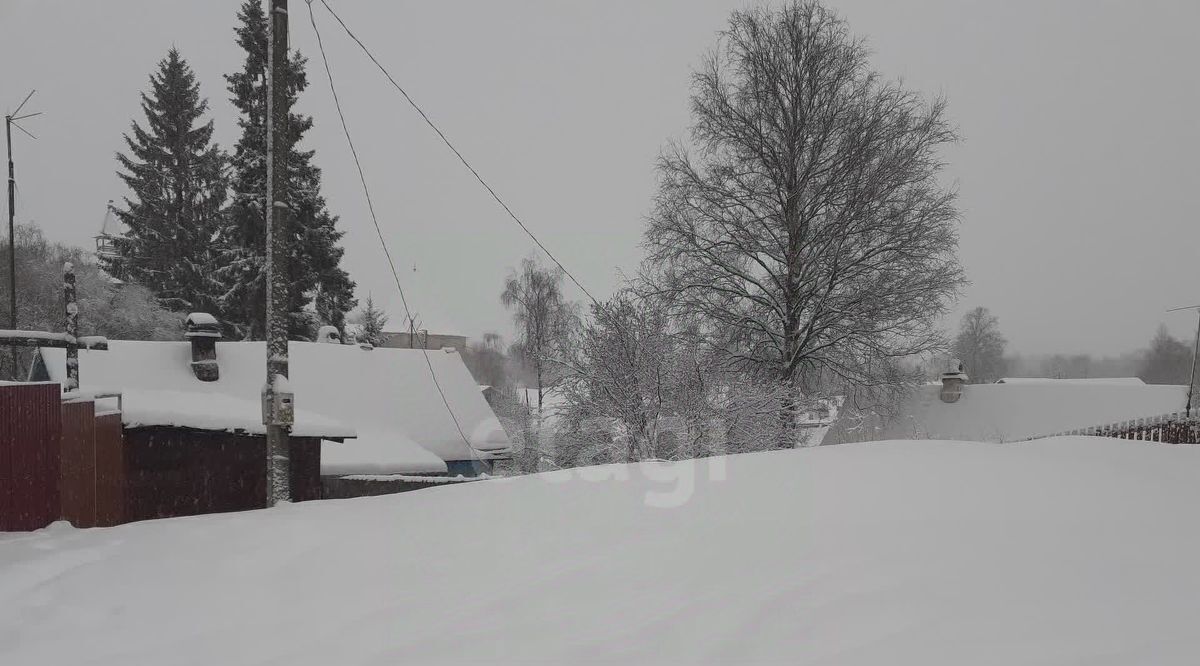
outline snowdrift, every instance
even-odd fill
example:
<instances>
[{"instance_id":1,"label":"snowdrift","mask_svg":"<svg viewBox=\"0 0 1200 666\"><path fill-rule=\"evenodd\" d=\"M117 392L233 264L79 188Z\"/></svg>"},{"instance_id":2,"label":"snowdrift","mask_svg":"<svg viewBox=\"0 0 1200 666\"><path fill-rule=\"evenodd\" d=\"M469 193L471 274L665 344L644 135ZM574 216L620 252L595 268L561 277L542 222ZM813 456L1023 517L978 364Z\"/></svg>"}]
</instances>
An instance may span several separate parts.
<instances>
[{"instance_id":1,"label":"snowdrift","mask_svg":"<svg viewBox=\"0 0 1200 666\"><path fill-rule=\"evenodd\" d=\"M843 445L688 463L606 467L510 480L485 481L385 497L308 503L254 512L173 519L89 531L58 527L26 535L0 535L0 664L384 664L429 662L740 662L761 660L829 664L1194 664L1200 647L1194 627L1200 626L1200 484L1196 484L1200 448L1082 437L1015 444L909 441Z\"/></svg>"}]
</instances>

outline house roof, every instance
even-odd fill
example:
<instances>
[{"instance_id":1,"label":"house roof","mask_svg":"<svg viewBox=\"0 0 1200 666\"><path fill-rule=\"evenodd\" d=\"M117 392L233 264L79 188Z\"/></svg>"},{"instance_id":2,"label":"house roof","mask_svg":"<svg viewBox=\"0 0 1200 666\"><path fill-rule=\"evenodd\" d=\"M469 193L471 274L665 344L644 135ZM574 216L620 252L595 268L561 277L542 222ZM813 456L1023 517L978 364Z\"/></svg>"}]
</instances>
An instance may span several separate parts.
<instances>
[{"instance_id":1,"label":"house roof","mask_svg":"<svg viewBox=\"0 0 1200 666\"><path fill-rule=\"evenodd\" d=\"M1038 380L964 386L958 402L946 403L940 399L940 384L917 387L889 415L865 414L847 409L826 438L826 443L891 439L931 439L985 441L1016 441L1086 427L1166 414L1185 409L1187 386L1155 385L1123 381Z\"/></svg>"},{"instance_id":2,"label":"house roof","mask_svg":"<svg viewBox=\"0 0 1200 666\"><path fill-rule=\"evenodd\" d=\"M428 351L428 365L423 350L364 348L354 345L291 342L289 382L294 392L298 418L303 413L353 426L360 438L342 444L327 442L323 447L323 469L329 474L438 472L445 470L444 461L491 458L507 452L510 443L458 354L441 351ZM265 374L265 342L216 342L220 380L201 383L190 371L191 343L112 341L107 352L80 351L80 376L82 387L121 390L129 397L125 409L136 413L146 394L163 391L223 395L252 402L259 419L259 397ZM44 349L52 380L64 374L63 350ZM449 414L436 385L431 381L431 365L454 416Z\"/></svg>"},{"instance_id":3,"label":"house roof","mask_svg":"<svg viewBox=\"0 0 1200 666\"><path fill-rule=\"evenodd\" d=\"M108 351L80 350L80 397L97 392L121 392L122 423L129 428L162 426L265 435L258 389L249 390L235 381L199 382L190 371L190 343L112 341ZM296 409L292 433L298 437L351 438L357 436L355 428L345 422L310 409ZM65 380L65 348L39 348L50 380L62 384ZM97 399L97 411L116 410L116 398Z\"/></svg>"},{"instance_id":4,"label":"house roof","mask_svg":"<svg viewBox=\"0 0 1200 666\"><path fill-rule=\"evenodd\" d=\"M121 389L122 423L129 428L163 426L236 432L258 435L265 435L260 401L219 393L187 391ZM297 437L352 438L356 436L356 428L309 410L298 410L291 433ZM100 399L98 409L116 409L116 399Z\"/></svg>"},{"instance_id":5,"label":"house roof","mask_svg":"<svg viewBox=\"0 0 1200 666\"><path fill-rule=\"evenodd\" d=\"M999 384L1026 384L1059 385L1079 384L1084 385L1099 385L1110 384L1132 386L1142 386L1146 383L1138 377L1087 378L1060 379L1050 378L1036 378L1018 377L1014 378L1002 378L995 382Z\"/></svg>"}]
</instances>

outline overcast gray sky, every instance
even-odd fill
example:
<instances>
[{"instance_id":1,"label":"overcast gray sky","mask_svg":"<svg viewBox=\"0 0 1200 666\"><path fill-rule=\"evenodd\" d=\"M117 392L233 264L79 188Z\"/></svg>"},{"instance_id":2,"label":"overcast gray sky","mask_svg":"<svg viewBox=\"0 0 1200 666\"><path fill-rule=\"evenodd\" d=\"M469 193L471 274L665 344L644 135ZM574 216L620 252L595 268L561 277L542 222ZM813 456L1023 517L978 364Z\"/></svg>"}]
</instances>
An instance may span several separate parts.
<instances>
[{"instance_id":1,"label":"overcast gray sky","mask_svg":"<svg viewBox=\"0 0 1200 666\"><path fill-rule=\"evenodd\" d=\"M876 68L928 93L944 93L965 140L946 153L964 212L960 256L972 281L957 312L980 303L994 309L1014 351L1119 353L1144 344L1162 320L1180 337L1190 337L1195 321L1187 314L1164 315L1168 307L1200 303L1200 233L1194 197L1200 183L1200 91L1194 65L1200 61L1200 3L1188 0L1146 2L887 0L829 0L874 47ZM640 235L654 188L653 161L663 142L686 131L689 73L739 0L389 2L329 1L560 259L598 296L607 293L640 262ZM90 246L107 201L124 194L113 161L153 66L175 44L195 69L212 108L220 143L231 148L238 134L221 75L241 66L232 31L239 0L0 1L0 107L10 111L31 87L38 90L31 107L47 114L27 123L40 140L15 137L20 218L36 220L55 240ZM502 277L534 248L322 10L315 9L388 241L413 300L433 327L455 327L468 334L512 329L498 300ZM400 309L331 102L303 0L292 0L292 43L310 58L310 87L300 104L317 122L307 140L324 172L324 192L345 233L346 263L363 297L370 291L399 319Z\"/></svg>"}]
</instances>

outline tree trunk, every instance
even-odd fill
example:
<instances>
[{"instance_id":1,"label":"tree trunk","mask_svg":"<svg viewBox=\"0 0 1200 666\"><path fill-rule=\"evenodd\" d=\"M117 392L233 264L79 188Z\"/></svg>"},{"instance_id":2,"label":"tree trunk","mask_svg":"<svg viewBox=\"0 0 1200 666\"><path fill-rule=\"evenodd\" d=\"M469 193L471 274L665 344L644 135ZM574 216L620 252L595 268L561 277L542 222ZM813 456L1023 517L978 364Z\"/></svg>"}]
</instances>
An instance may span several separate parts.
<instances>
[{"instance_id":1,"label":"tree trunk","mask_svg":"<svg viewBox=\"0 0 1200 666\"><path fill-rule=\"evenodd\" d=\"M798 448L798 416L801 400L793 377L788 377L783 380L784 388L784 394L781 400L779 413L780 427L778 449Z\"/></svg>"},{"instance_id":2,"label":"tree trunk","mask_svg":"<svg viewBox=\"0 0 1200 666\"><path fill-rule=\"evenodd\" d=\"M535 368L537 383L537 403L539 419L540 420L542 410L543 396L543 389L542 385L543 381L542 365L540 361L538 361Z\"/></svg>"}]
</instances>

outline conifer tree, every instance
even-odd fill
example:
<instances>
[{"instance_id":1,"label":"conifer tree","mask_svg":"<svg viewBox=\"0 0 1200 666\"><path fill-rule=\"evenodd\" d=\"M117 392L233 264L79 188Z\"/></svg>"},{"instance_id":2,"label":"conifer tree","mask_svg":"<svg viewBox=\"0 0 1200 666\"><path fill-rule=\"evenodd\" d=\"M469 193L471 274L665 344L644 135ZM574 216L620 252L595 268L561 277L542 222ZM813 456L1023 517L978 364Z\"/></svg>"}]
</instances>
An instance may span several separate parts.
<instances>
[{"instance_id":1,"label":"conifer tree","mask_svg":"<svg viewBox=\"0 0 1200 666\"><path fill-rule=\"evenodd\" d=\"M383 332L388 318L385 312L374 304L372 296L368 294L363 308L358 318L358 322L361 328L358 338L360 342L367 342L374 346L380 346L384 341Z\"/></svg>"},{"instance_id":2,"label":"conifer tree","mask_svg":"<svg viewBox=\"0 0 1200 666\"><path fill-rule=\"evenodd\" d=\"M221 234L222 250L216 277L224 287L221 300L223 318L234 334L255 340L265 337L265 189L267 24L265 14L258 0L247 0L239 10L236 43L247 53L242 70L226 76L232 103L240 112L239 125L243 132L231 159L233 170L233 195ZM343 249L338 245L343 233L336 228L337 218L329 212L320 193L321 171L312 162L314 152L298 148L304 135L313 125L312 118L292 111L299 94L306 88L305 58L294 52L285 68L287 128L275 145L287 155L286 199L289 204L288 225L283 231L289 246L286 274L289 289L289 336L295 339L309 338L319 323L344 327L345 314L354 307L354 283L340 265Z\"/></svg>"},{"instance_id":3,"label":"conifer tree","mask_svg":"<svg viewBox=\"0 0 1200 666\"><path fill-rule=\"evenodd\" d=\"M140 96L146 124L132 123L131 132L124 135L128 153L118 153L119 175L132 192L115 211L128 231L115 241L116 256L101 259L107 271L118 278L145 286L154 293L164 307L180 311L212 309L216 286L211 277L212 241L220 226L221 209L226 198L226 182L223 174L224 156L212 140L213 122L199 123L209 107L201 95L193 70L173 47L150 77L150 90Z\"/></svg>"}]
</instances>

